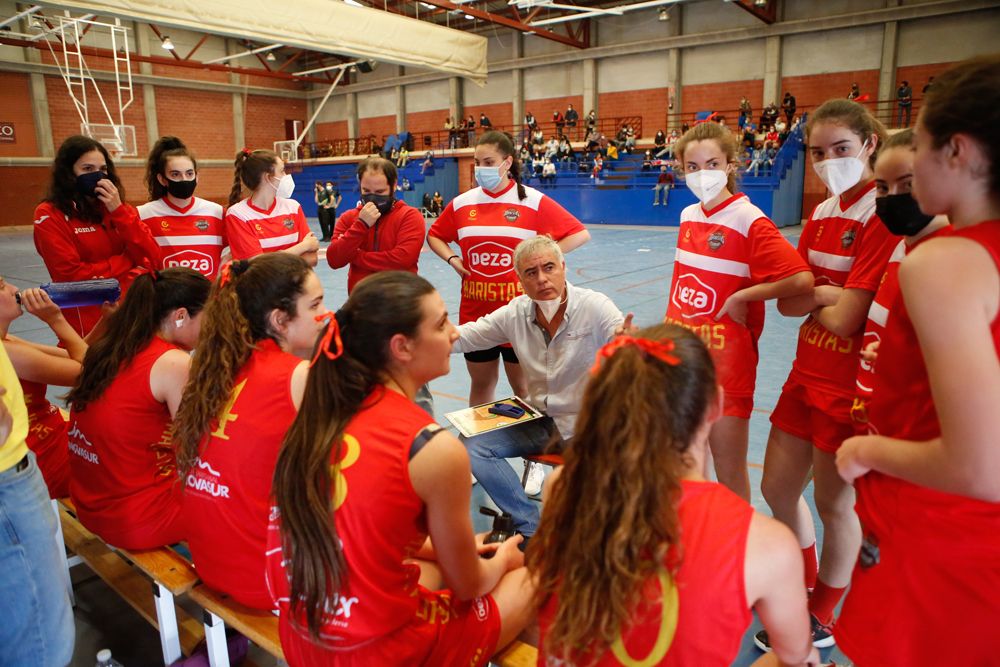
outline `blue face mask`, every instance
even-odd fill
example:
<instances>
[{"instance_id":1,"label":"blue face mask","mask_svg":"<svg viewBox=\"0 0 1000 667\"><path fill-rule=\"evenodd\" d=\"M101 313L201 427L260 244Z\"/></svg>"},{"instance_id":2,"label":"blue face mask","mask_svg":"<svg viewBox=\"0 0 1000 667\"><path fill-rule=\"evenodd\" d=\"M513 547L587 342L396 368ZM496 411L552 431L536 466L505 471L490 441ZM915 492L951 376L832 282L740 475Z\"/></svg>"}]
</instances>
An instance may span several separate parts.
<instances>
[{"instance_id":1,"label":"blue face mask","mask_svg":"<svg viewBox=\"0 0 1000 667\"><path fill-rule=\"evenodd\" d=\"M502 181L503 177L499 166L492 167L480 166L475 166L475 178L477 182L484 190L491 191L496 191Z\"/></svg>"}]
</instances>

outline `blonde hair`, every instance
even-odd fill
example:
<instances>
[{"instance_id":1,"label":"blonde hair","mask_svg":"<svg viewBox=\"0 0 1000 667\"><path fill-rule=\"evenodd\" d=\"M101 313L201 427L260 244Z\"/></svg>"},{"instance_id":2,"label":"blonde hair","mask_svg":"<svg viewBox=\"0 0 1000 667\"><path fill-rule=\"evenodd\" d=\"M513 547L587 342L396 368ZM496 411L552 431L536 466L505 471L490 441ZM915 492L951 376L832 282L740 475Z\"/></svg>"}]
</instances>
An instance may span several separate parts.
<instances>
[{"instance_id":1,"label":"blonde hair","mask_svg":"<svg viewBox=\"0 0 1000 667\"><path fill-rule=\"evenodd\" d=\"M680 169L683 174L684 153L689 144L693 142L711 140L715 141L726 157L727 163L737 163L740 145L738 139L730 130L714 122L709 121L701 123L688 130L676 143L674 152ZM735 169L727 175L727 189L734 194L738 188L738 177Z\"/></svg>"}]
</instances>

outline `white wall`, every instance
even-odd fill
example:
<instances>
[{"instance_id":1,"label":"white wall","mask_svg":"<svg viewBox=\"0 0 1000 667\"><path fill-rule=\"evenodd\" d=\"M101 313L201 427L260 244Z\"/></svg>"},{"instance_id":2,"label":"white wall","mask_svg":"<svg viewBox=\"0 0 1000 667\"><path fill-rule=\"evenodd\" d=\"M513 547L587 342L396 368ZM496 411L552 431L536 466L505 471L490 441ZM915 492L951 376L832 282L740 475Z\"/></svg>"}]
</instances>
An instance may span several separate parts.
<instances>
[{"instance_id":1,"label":"white wall","mask_svg":"<svg viewBox=\"0 0 1000 667\"><path fill-rule=\"evenodd\" d=\"M781 71L783 76L796 76L835 72L880 69L882 43L884 28L879 25L788 36L782 39L782 60Z\"/></svg>"},{"instance_id":2,"label":"white wall","mask_svg":"<svg viewBox=\"0 0 1000 667\"><path fill-rule=\"evenodd\" d=\"M784 12L784 21L814 18L846 14L869 10L885 8L887 3L883 0L813 0L807 1L793 0L783 2ZM923 3L928 0L919 0Z\"/></svg>"},{"instance_id":3,"label":"white wall","mask_svg":"<svg viewBox=\"0 0 1000 667\"><path fill-rule=\"evenodd\" d=\"M332 95L317 117L316 122L319 123L339 121L347 119L347 107L345 95Z\"/></svg>"},{"instance_id":4,"label":"white wall","mask_svg":"<svg viewBox=\"0 0 1000 667\"><path fill-rule=\"evenodd\" d=\"M682 29L684 34L690 34L748 27L757 27L761 25L761 21L748 12L730 3L724 3L720 0L705 0L697 2L685 2L682 7ZM801 4L803 0L785 0L785 4Z\"/></svg>"},{"instance_id":5,"label":"white wall","mask_svg":"<svg viewBox=\"0 0 1000 667\"><path fill-rule=\"evenodd\" d=\"M390 115L395 115L397 107L395 89L390 88L381 90L367 91L358 93L358 114L359 118L366 118Z\"/></svg>"},{"instance_id":6,"label":"white wall","mask_svg":"<svg viewBox=\"0 0 1000 667\"><path fill-rule=\"evenodd\" d=\"M407 113L447 109L449 105L449 85L448 80L410 85L405 88L406 109Z\"/></svg>"},{"instance_id":7,"label":"white wall","mask_svg":"<svg viewBox=\"0 0 1000 667\"><path fill-rule=\"evenodd\" d=\"M668 50L659 53L641 54L603 59L598 62L598 90L602 93L665 87L669 86L667 66Z\"/></svg>"},{"instance_id":8,"label":"white wall","mask_svg":"<svg viewBox=\"0 0 1000 667\"><path fill-rule=\"evenodd\" d=\"M900 24L898 34L897 66L903 66L956 61L983 54L1000 51L1000 9L904 22Z\"/></svg>"},{"instance_id":9,"label":"white wall","mask_svg":"<svg viewBox=\"0 0 1000 667\"><path fill-rule=\"evenodd\" d=\"M466 79L462 79L463 91L463 105L470 106L499 103L512 100L513 94L512 73L508 71L489 74L486 85L482 87ZM446 90L445 107L449 103Z\"/></svg>"},{"instance_id":10,"label":"white wall","mask_svg":"<svg viewBox=\"0 0 1000 667\"><path fill-rule=\"evenodd\" d=\"M690 85L745 80L762 79L764 75L765 40L747 40L725 44L717 44L684 49L681 60L682 80L684 85Z\"/></svg>"},{"instance_id":11,"label":"white wall","mask_svg":"<svg viewBox=\"0 0 1000 667\"><path fill-rule=\"evenodd\" d=\"M536 67L524 70L524 100L533 100L582 94L583 89L582 74L582 63L570 63L550 66Z\"/></svg>"},{"instance_id":12,"label":"white wall","mask_svg":"<svg viewBox=\"0 0 1000 667\"><path fill-rule=\"evenodd\" d=\"M602 46L635 42L668 37L673 35L672 22L678 16L676 8L671 11L672 21L664 22L658 21L658 9L632 11L619 16L608 16L596 20L597 24L596 32L598 45Z\"/></svg>"}]
</instances>

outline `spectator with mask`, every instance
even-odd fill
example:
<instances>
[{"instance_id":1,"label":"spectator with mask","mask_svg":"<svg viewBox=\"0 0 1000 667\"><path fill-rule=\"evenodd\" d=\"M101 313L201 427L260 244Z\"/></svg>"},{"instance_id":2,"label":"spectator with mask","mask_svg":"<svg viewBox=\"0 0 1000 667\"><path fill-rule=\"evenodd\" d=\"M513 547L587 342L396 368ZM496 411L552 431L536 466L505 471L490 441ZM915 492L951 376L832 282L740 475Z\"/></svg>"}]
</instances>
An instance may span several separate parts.
<instances>
[{"instance_id":1,"label":"spectator with mask","mask_svg":"<svg viewBox=\"0 0 1000 667\"><path fill-rule=\"evenodd\" d=\"M739 126L742 127L752 118L752 106L745 94L741 99L739 107Z\"/></svg>"},{"instance_id":2,"label":"spectator with mask","mask_svg":"<svg viewBox=\"0 0 1000 667\"><path fill-rule=\"evenodd\" d=\"M542 184L549 186L554 185L557 173L555 163L552 161L547 159L543 166L541 177Z\"/></svg>"},{"instance_id":3,"label":"spectator with mask","mask_svg":"<svg viewBox=\"0 0 1000 667\"><path fill-rule=\"evenodd\" d=\"M513 265L525 293L488 315L462 325L452 351L456 353L487 349L509 342L520 360L528 389L527 402L547 416L541 419L466 439L473 473L499 508L513 515L516 529L527 538L534 534L539 518L538 505L527 497L513 468L503 459L541 453L554 437L562 444L571 440L589 370L599 349L631 324L607 296L591 290L572 286L566 279L566 266L560 246L548 236L535 236L520 242L514 250Z\"/></svg>"},{"instance_id":4,"label":"spectator with mask","mask_svg":"<svg viewBox=\"0 0 1000 667\"><path fill-rule=\"evenodd\" d=\"M851 88L847 96L847 99L852 100L856 100L861 97L861 94L858 82L853 82Z\"/></svg>"},{"instance_id":5,"label":"spectator with mask","mask_svg":"<svg viewBox=\"0 0 1000 667\"><path fill-rule=\"evenodd\" d=\"M786 91L783 98L782 105L782 110L786 118L787 124L790 125L797 109L795 97L790 92Z\"/></svg>"},{"instance_id":6,"label":"spectator with mask","mask_svg":"<svg viewBox=\"0 0 1000 667\"><path fill-rule=\"evenodd\" d=\"M570 133L575 135L575 131L579 118L579 114L574 108L572 104L569 104L564 116L566 127L570 128Z\"/></svg>"},{"instance_id":7,"label":"spectator with mask","mask_svg":"<svg viewBox=\"0 0 1000 667\"><path fill-rule=\"evenodd\" d=\"M481 113L479 119L479 125L482 130L486 131L492 128L492 123L488 117L485 113Z\"/></svg>"},{"instance_id":8,"label":"spectator with mask","mask_svg":"<svg viewBox=\"0 0 1000 667\"><path fill-rule=\"evenodd\" d=\"M561 134L565 126L565 120L561 113L557 110L554 110L552 116L553 123L555 124L557 134Z\"/></svg>"},{"instance_id":9,"label":"spectator with mask","mask_svg":"<svg viewBox=\"0 0 1000 667\"><path fill-rule=\"evenodd\" d=\"M898 108L897 121L897 127L906 127L910 125L912 104L912 90L908 82L904 80L896 91L896 95Z\"/></svg>"},{"instance_id":10,"label":"spectator with mask","mask_svg":"<svg viewBox=\"0 0 1000 667\"><path fill-rule=\"evenodd\" d=\"M588 114L586 118L586 126L588 133L596 128L597 124L597 118L595 110L591 110Z\"/></svg>"},{"instance_id":11,"label":"spectator with mask","mask_svg":"<svg viewBox=\"0 0 1000 667\"><path fill-rule=\"evenodd\" d=\"M666 147L666 136L662 129L657 131L654 137L654 145L653 150L655 154L662 150Z\"/></svg>"},{"instance_id":12,"label":"spectator with mask","mask_svg":"<svg viewBox=\"0 0 1000 667\"><path fill-rule=\"evenodd\" d=\"M357 174L361 195L359 206L346 212L337 220L332 240L327 251L327 260L331 268L338 269L349 265L348 292L364 277L380 271L392 270L417 271L417 263L423 243L425 224L420 212L403 201L394 198L397 173L395 166L389 161L376 157L368 157L359 164Z\"/></svg>"},{"instance_id":13,"label":"spectator with mask","mask_svg":"<svg viewBox=\"0 0 1000 667\"><path fill-rule=\"evenodd\" d=\"M674 175L668 170L666 166L661 166L656 185L654 187L654 198L653 205L656 206L660 204L661 195L662 193L662 205L667 207L668 203L669 192L672 188L674 184Z\"/></svg>"},{"instance_id":14,"label":"spectator with mask","mask_svg":"<svg viewBox=\"0 0 1000 667\"><path fill-rule=\"evenodd\" d=\"M535 116L529 111L527 111L525 116L524 123L527 132L529 133L533 131L537 126L537 122Z\"/></svg>"}]
</instances>

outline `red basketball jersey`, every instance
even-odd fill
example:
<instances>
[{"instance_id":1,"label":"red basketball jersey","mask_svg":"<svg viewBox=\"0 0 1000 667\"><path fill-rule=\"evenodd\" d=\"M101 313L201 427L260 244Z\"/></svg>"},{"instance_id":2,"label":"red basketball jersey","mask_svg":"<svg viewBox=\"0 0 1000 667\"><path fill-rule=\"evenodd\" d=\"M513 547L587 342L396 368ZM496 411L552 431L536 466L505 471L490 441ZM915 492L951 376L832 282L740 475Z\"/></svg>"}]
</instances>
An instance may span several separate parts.
<instances>
[{"instance_id":1,"label":"red basketball jersey","mask_svg":"<svg viewBox=\"0 0 1000 667\"><path fill-rule=\"evenodd\" d=\"M154 398L150 386L151 367L164 353L177 348L157 336L127 365L122 367L110 385L98 399L88 404L83 411L71 410L68 432L71 474L70 492L81 522L108 543L127 549L140 549L163 546L149 541L179 515L181 486L177 480L174 449L170 433L172 420L167 406Z\"/></svg>"},{"instance_id":2,"label":"red basketball jersey","mask_svg":"<svg viewBox=\"0 0 1000 667\"><path fill-rule=\"evenodd\" d=\"M199 577L213 589L228 594L241 603L256 608L269 609L274 606L265 579L265 554L272 479L280 445L297 413L291 395L291 377L301 359L282 351L273 340L259 341L249 360L236 376L230 398L203 445L198 459L186 477L183 510L188 528L188 542Z\"/></svg>"},{"instance_id":3,"label":"red basketball jersey","mask_svg":"<svg viewBox=\"0 0 1000 667\"><path fill-rule=\"evenodd\" d=\"M679 567L673 577L669 573L670 564L679 554L672 548L659 578L646 582L643 591L643 602L631 617L630 625L620 633L620 639L593 664L597 667L615 667L636 665L722 667L732 664L752 617L746 598L744 566L748 533L753 510L749 504L721 485L710 482L682 481L682 496L678 510L682 540ZM550 667L563 664L545 652L545 638L558 608L558 596L551 596L539 612L541 643L538 658L538 667Z\"/></svg>"},{"instance_id":4,"label":"red basketball jersey","mask_svg":"<svg viewBox=\"0 0 1000 667\"><path fill-rule=\"evenodd\" d=\"M216 203L194 197L188 206L182 209L174 206L166 197L138 206L139 216L147 225L161 250L160 269L185 265L213 280L220 267L220 260L223 249L226 244L222 207Z\"/></svg>"},{"instance_id":5,"label":"red basketball jersey","mask_svg":"<svg viewBox=\"0 0 1000 667\"><path fill-rule=\"evenodd\" d=\"M557 241L584 230L583 224L551 198L530 187L525 187L526 199L518 199L516 184L512 181L501 193L490 193L478 187L460 195L450 202L431 226L429 235L449 243L458 241L464 266L472 275L463 279L459 323L474 321L504 305L524 291L513 267L513 250L520 241L541 234L550 236Z\"/></svg>"},{"instance_id":6,"label":"red basketball jersey","mask_svg":"<svg viewBox=\"0 0 1000 667\"><path fill-rule=\"evenodd\" d=\"M746 325L735 322L728 315L716 321L718 312L733 293L756 284L777 281L810 269L795 249L781 234L770 219L743 194L736 194L710 211L699 204L688 206L682 213L666 318L699 334L713 356L721 384L729 396L753 396L757 361L757 343L764 324L764 304L760 301L749 303Z\"/></svg>"},{"instance_id":7,"label":"red basketball jersey","mask_svg":"<svg viewBox=\"0 0 1000 667\"><path fill-rule=\"evenodd\" d=\"M233 259L248 259L266 252L274 252L288 249L303 240L311 232L301 207L295 200L276 197L269 210L258 209L248 197L228 208L225 217L225 235L230 245Z\"/></svg>"},{"instance_id":8,"label":"red basketball jersey","mask_svg":"<svg viewBox=\"0 0 1000 667\"><path fill-rule=\"evenodd\" d=\"M325 645L335 650L361 646L384 637L413 621L420 607L418 592L419 567L406 561L420 548L428 535L424 505L411 486L408 468L410 448L416 435L431 422L427 414L399 393L379 385L346 427L339 458L331 461L336 527L348 569L345 585L326 607L321 633ZM290 621L289 590L279 532L280 516L275 508L269 530L267 570L270 589L279 607L282 625ZM299 642L309 643L308 638L293 632ZM299 627L305 627L304 619L299 619Z\"/></svg>"},{"instance_id":9,"label":"red basketball jersey","mask_svg":"<svg viewBox=\"0 0 1000 667\"><path fill-rule=\"evenodd\" d=\"M23 391L29 419L29 429L26 441L28 448L36 454L38 466L49 490L50 497L58 499L69 496L69 458L67 442L67 424L58 408L50 403L46 397L47 385L21 379L20 383Z\"/></svg>"},{"instance_id":10,"label":"red basketball jersey","mask_svg":"<svg viewBox=\"0 0 1000 667\"><path fill-rule=\"evenodd\" d=\"M844 202L838 197L831 197L817 206L803 230L798 248L802 256L809 264L818 285L832 285L876 292L891 254L898 241L877 218L875 211L875 193L873 182L851 201ZM810 315L801 326L797 350L790 377L803 385L849 398L854 396L857 371L857 356L860 352L863 329L846 338L836 336Z\"/></svg>"}]
</instances>

